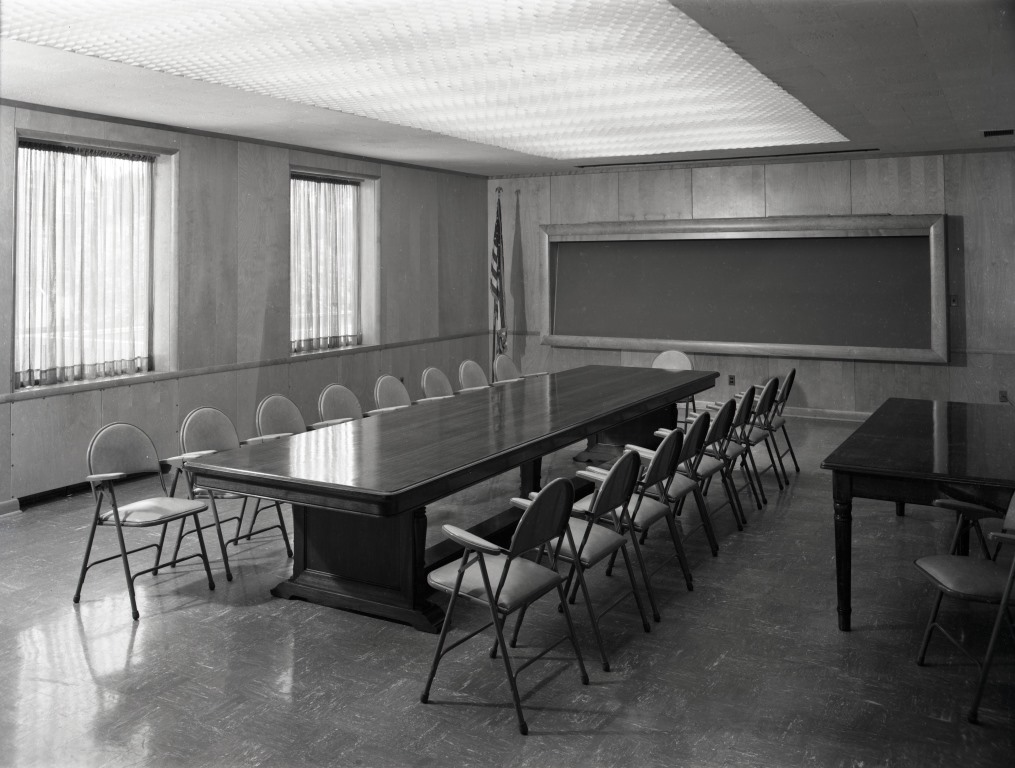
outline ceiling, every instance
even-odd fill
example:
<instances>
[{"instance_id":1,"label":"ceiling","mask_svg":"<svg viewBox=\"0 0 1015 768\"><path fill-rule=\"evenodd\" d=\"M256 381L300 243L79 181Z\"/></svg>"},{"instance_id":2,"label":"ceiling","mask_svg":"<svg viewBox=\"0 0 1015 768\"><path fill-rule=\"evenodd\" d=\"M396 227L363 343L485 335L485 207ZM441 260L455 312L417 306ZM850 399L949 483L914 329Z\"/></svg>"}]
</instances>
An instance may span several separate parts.
<instances>
[{"instance_id":1,"label":"ceiling","mask_svg":"<svg viewBox=\"0 0 1015 768\"><path fill-rule=\"evenodd\" d=\"M0 98L9 103L22 103L490 176L544 172L591 166L711 160L746 157L912 153L1015 147L1014 136L984 137L982 132L1015 128L1015 2L1003 0L669 0L674 5L827 124L847 140L734 149L704 149L552 159L494 144L499 137L483 134L480 142L230 86L213 71L205 81L21 40L0 39ZM62 21L57 15L51 25L59 32ZM327 68L324 60L308 78Z\"/></svg>"}]
</instances>

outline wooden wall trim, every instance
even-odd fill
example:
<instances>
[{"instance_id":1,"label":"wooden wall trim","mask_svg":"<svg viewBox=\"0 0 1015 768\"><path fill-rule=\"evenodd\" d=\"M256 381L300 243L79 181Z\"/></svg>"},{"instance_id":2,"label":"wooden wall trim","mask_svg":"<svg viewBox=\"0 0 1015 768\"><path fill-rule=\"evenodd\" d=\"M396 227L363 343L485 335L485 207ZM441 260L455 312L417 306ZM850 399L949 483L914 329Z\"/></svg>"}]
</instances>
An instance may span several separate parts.
<instances>
[{"instance_id":1,"label":"wooden wall trim","mask_svg":"<svg viewBox=\"0 0 1015 768\"><path fill-rule=\"evenodd\" d=\"M178 371L156 372L28 388L11 394L0 394L0 404L69 395L88 391L112 389L159 381L177 380L217 373L224 373L283 365L307 363L322 359L351 356L434 343L439 343L474 337L489 337L490 330L480 330L434 337L305 353L283 358L208 366Z\"/></svg>"}]
</instances>

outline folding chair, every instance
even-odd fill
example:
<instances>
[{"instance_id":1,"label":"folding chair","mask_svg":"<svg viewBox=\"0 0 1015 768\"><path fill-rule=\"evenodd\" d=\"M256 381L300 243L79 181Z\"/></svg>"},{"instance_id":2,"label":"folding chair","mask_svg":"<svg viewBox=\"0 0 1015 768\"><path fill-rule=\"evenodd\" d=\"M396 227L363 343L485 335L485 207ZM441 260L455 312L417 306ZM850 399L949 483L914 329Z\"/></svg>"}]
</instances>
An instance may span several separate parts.
<instances>
[{"instance_id":1,"label":"folding chair","mask_svg":"<svg viewBox=\"0 0 1015 768\"><path fill-rule=\"evenodd\" d=\"M202 534L199 514L208 508L204 503L190 499L179 499L169 496L155 447L148 435L135 425L119 422L100 427L90 442L87 451L88 478L96 503L81 570L72 602L79 603L83 584L88 570L93 566L121 558L127 584L133 619L139 620L134 584L138 576L148 573L155 575L163 565L173 566L194 558L201 558L211 591L215 587ZM196 527L200 552L159 564L168 524L177 520L184 521L191 517ZM131 477L157 474L163 495L143 499L120 506L117 501L114 489L115 482ZM120 553L89 562L97 527L111 525L115 526ZM162 526L158 544L149 544L127 549L123 529L131 527L141 528ZM155 567L131 571L129 555L151 548L156 550ZM102 511L104 499L108 502L108 510Z\"/></svg>"},{"instance_id":2,"label":"folding chair","mask_svg":"<svg viewBox=\"0 0 1015 768\"><path fill-rule=\"evenodd\" d=\"M1013 584L1015 580L1015 557L1009 566L989 557L983 559L953 554L926 556L915 561L915 565L934 585L938 591L917 659L917 664L923 667L930 640L935 629L977 665L979 672L978 681L968 716L969 723L977 723L979 706L996 647L1002 623L1006 625L1015 642L1015 627L1010 610L1013 604ZM939 611L945 595L968 602L997 605L997 611L986 652L981 661L970 653L962 642L946 630L938 620ZM988 537L998 543L1015 543L1015 497L1013 497L1000 532L989 532ZM960 518L957 523L952 546L953 550L965 521Z\"/></svg>"},{"instance_id":3,"label":"folding chair","mask_svg":"<svg viewBox=\"0 0 1015 768\"><path fill-rule=\"evenodd\" d=\"M515 363L512 358L504 354L498 354L494 361L494 379L496 384L501 384L530 377L546 375L546 372L540 372L527 374L523 374Z\"/></svg>"},{"instance_id":4,"label":"folding chair","mask_svg":"<svg viewBox=\"0 0 1015 768\"><path fill-rule=\"evenodd\" d=\"M241 533L248 497L237 493L217 491L195 486L186 465L188 460L222 451L235 449L244 444L256 444L279 438L279 434L252 438L247 441L240 441L232 422L222 411L206 406L194 409L186 416L180 427L180 440L181 456L168 460L176 465L177 472L182 472L188 489L188 498L199 498L208 500L214 521L201 527L206 528L215 527L228 581L233 579L226 548L230 544L237 545L241 539L251 540L252 536L272 530L279 530L285 545L287 556L291 558L293 554L279 502L272 502L276 510L278 523L255 530L257 517L262 508L260 498L256 501L249 528L246 534ZM218 501L241 500L242 504L238 514L223 518L218 514ZM185 537L195 531L185 531L181 521L173 556L175 558ZM235 535L227 540L223 537L222 524L236 521ZM173 488L177 484L174 477Z\"/></svg>"},{"instance_id":5,"label":"folding chair","mask_svg":"<svg viewBox=\"0 0 1015 768\"><path fill-rule=\"evenodd\" d=\"M459 379L461 387L460 392L488 388L490 385L485 373L478 363L470 359L466 359L460 364L459 371Z\"/></svg>"},{"instance_id":6,"label":"folding chair","mask_svg":"<svg viewBox=\"0 0 1015 768\"><path fill-rule=\"evenodd\" d=\"M576 601L576 592L581 589L592 624L604 671L609 671L611 665L603 643L600 627L600 618L618 605L628 594L633 594L645 633L651 630L638 590L630 557L627 549L628 537L620 531L631 531L631 524L628 507L640 471L640 459L636 451L626 451L605 476L585 470L578 471L577 476L595 482L598 487L588 503L581 499L572 509L573 515L568 522L569 535L560 547L559 557L574 566L569 573L566 591L572 604ZM630 582L630 589L623 592L604 608L597 610L592 600L585 577L585 572L619 551L623 557ZM520 499L513 499L512 503L523 508L530 502ZM613 526L603 525L608 519ZM519 627L525 611L519 617Z\"/></svg>"},{"instance_id":7,"label":"folding chair","mask_svg":"<svg viewBox=\"0 0 1015 768\"><path fill-rule=\"evenodd\" d=\"M421 381L421 385L424 395L424 400L434 400L454 397L454 391L450 382L445 374L438 368L432 366L425 369L422 374Z\"/></svg>"},{"instance_id":8,"label":"folding chair","mask_svg":"<svg viewBox=\"0 0 1015 768\"><path fill-rule=\"evenodd\" d=\"M667 495L666 490L676 474L684 438L682 430L674 430L667 435L655 450L628 444L625 449L637 451L640 457L648 462L635 488L630 516L632 531L640 536L640 543L644 543L649 529L660 520L666 521L675 552L689 591L693 590L693 578L676 523L676 509L678 500ZM635 551L641 564L648 591L652 596L651 582L639 549ZM607 470L590 467L588 471L606 476ZM616 557L615 552L606 573L610 576Z\"/></svg>"},{"instance_id":9,"label":"folding chair","mask_svg":"<svg viewBox=\"0 0 1015 768\"><path fill-rule=\"evenodd\" d=\"M397 378L389 374L384 374L379 377L375 383L374 394L376 409L367 412L368 416L384 412L398 410L412 405L412 400L403 383Z\"/></svg>"},{"instance_id":10,"label":"folding chair","mask_svg":"<svg viewBox=\"0 0 1015 768\"><path fill-rule=\"evenodd\" d=\"M318 407L319 416L322 423L335 424L363 418L363 412L359 400L353 392L343 385L333 383L326 385L319 396Z\"/></svg>"},{"instance_id":11,"label":"folding chair","mask_svg":"<svg viewBox=\"0 0 1015 768\"><path fill-rule=\"evenodd\" d=\"M440 660L448 653L493 625L496 639L491 654L492 658L500 651L511 691L520 732L524 735L528 732L521 705L516 679L521 671L550 651L566 638L570 640L578 662L582 684L587 685L589 681L565 597L565 578L556 571L560 549L568 543L575 549L568 523L574 492L570 482L561 478L548 483L529 503L517 525L508 548L504 549L468 532L450 525L441 527L446 535L464 548L461 560L433 570L427 577L431 587L451 595L430 671L420 701L426 705ZM567 634L514 670L504 639L503 624L511 614L522 611L540 598L555 591L566 623ZM459 597L487 605L491 614L491 621L450 644L446 644ZM549 555L550 568L522 556L535 550ZM516 647L518 625L511 646Z\"/></svg>"},{"instance_id":12,"label":"folding chair","mask_svg":"<svg viewBox=\"0 0 1015 768\"><path fill-rule=\"evenodd\" d=\"M666 489L667 497L675 504L676 514L680 517L687 495L693 495L699 514L713 557L717 556L719 549L708 507L703 495L700 484L693 478L697 477L697 468L704 455L705 442L711 421L711 415L706 409L696 416L687 429L677 460L677 468ZM674 430L660 429L655 432L655 436L664 438Z\"/></svg>"}]
</instances>

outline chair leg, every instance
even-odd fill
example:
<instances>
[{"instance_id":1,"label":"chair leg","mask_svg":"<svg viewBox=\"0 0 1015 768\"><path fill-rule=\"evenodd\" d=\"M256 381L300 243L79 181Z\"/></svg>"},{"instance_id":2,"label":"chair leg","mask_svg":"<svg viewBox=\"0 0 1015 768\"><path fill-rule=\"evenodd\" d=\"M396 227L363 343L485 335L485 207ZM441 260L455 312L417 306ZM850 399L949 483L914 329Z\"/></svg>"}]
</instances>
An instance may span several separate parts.
<instances>
[{"instance_id":1,"label":"chair leg","mask_svg":"<svg viewBox=\"0 0 1015 768\"><path fill-rule=\"evenodd\" d=\"M639 565L646 587L650 606L652 610L654 622L661 622L661 615L656 600L650 576L648 572L637 536L629 519L626 526L629 531L635 558ZM632 588L634 588L633 581Z\"/></svg>"},{"instance_id":2,"label":"chair leg","mask_svg":"<svg viewBox=\"0 0 1015 768\"><path fill-rule=\"evenodd\" d=\"M209 590L213 591L215 587L205 543L200 522L197 513L193 513L193 517L198 540L200 549L201 558L208 578ZM224 552L224 544L223 546L223 554Z\"/></svg>"},{"instance_id":3,"label":"chair leg","mask_svg":"<svg viewBox=\"0 0 1015 768\"><path fill-rule=\"evenodd\" d=\"M121 525L118 514L114 513L113 517L115 525L120 549L124 572L127 584L132 613L132 616L135 621L139 620L139 612L137 608L133 580L130 570L126 548Z\"/></svg>"},{"instance_id":4,"label":"chair leg","mask_svg":"<svg viewBox=\"0 0 1015 768\"><path fill-rule=\"evenodd\" d=\"M968 718L970 723L978 723L978 710L987 676L991 665L1002 621L1008 620L1010 629L1011 624L1008 614L1009 603L1015 581L1015 560L1013 560L1005 588L1002 595L985 657L981 665L979 678Z\"/></svg>"},{"instance_id":5,"label":"chair leg","mask_svg":"<svg viewBox=\"0 0 1015 768\"><path fill-rule=\"evenodd\" d=\"M784 435L788 448L791 457L793 461L796 472L800 473L800 468L787 431L784 423L781 428L781 430Z\"/></svg>"},{"instance_id":6,"label":"chair leg","mask_svg":"<svg viewBox=\"0 0 1015 768\"><path fill-rule=\"evenodd\" d=\"M574 563L563 590L566 595L572 578L576 578L582 592L586 604L593 630L594 637L600 652L603 672L610 672L610 663L606 653L596 612L584 578L584 573L580 563ZM562 604L562 610L567 610L566 606Z\"/></svg>"},{"instance_id":7,"label":"chair leg","mask_svg":"<svg viewBox=\"0 0 1015 768\"><path fill-rule=\"evenodd\" d=\"M468 558L468 551L463 553L462 563L457 574L456 583L451 595L448 606L442 625L437 646L426 683L420 698L421 703L428 704L429 694L441 657L443 650L451 625L463 577L464 571Z\"/></svg>"},{"instance_id":8,"label":"chair leg","mask_svg":"<svg viewBox=\"0 0 1015 768\"><path fill-rule=\"evenodd\" d=\"M232 581L233 577L229 563L224 539L221 528L220 519L217 511L217 507L213 493L209 493L208 496L210 509L212 513L216 534L219 542L227 581ZM195 524L197 524L198 536L202 538L198 519L195 514Z\"/></svg>"},{"instance_id":9,"label":"chair leg","mask_svg":"<svg viewBox=\"0 0 1015 768\"><path fill-rule=\"evenodd\" d=\"M629 578L633 595L640 615L643 623L643 628L646 633L651 632L651 627L644 610L644 606L638 591L631 559L625 543L621 548L621 552L625 563Z\"/></svg>"},{"instance_id":10,"label":"chair leg","mask_svg":"<svg viewBox=\"0 0 1015 768\"><path fill-rule=\"evenodd\" d=\"M766 435L766 441L770 438L775 458L781 470L785 485L789 486L789 478L780 452L775 437L775 430L769 429Z\"/></svg>"},{"instance_id":11,"label":"chair leg","mask_svg":"<svg viewBox=\"0 0 1015 768\"><path fill-rule=\"evenodd\" d=\"M679 536L672 514L666 516L667 523L676 554L685 579L686 586L688 591L693 591L693 577L687 559L686 554Z\"/></svg>"},{"instance_id":12,"label":"chair leg","mask_svg":"<svg viewBox=\"0 0 1015 768\"><path fill-rule=\"evenodd\" d=\"M80 597L88 566L88 562L93 543L95 533L98 523L99 511L101 502L97 502L95 511L86 546L86 549L78 582L72 601L76 604L80 602Z\"/></svg>"},{"instance_id":13,"label":"chair leg","mask_svg":"<svg viewBox=\"0 0 1015 768\"><path fill-rule=\"evenodd\" d=\"M773 455L772 449L766 432L763 442L769 455L771 465L776 478L778 487L780 491L784 490L784 487L782 479L780 475L775 455Z\"/></svg>"},{"instance_id":14,"label":"chair leg","mask_svg":"<svg viewBox=\"0 0 1015 768\"><path fill-rule=\"evenodd\" d=\"M176 542L171 560L171 568L176 568L175 562L179 555L179 551L181 547L182 541L185 535L184 531L186 518L180 520L180 522Z\"/></svg>"},{"instance_id":15,"label":"chair leg","mask_svg":"<svg viewBox=\"0 0 1015 768\"><path fill-rule=\"evenodd\" d=\"M745 454L741 454L740 461L740 468L746 479L751 492L751 495L755 503L757 510L761 510L762 506L761 499L755 486L754 479L752 474Z\"/></svg>"},{"instance_id":16,"label":"chair leg","mask_svg":"<svg viewBox=\"0 0 1015 768\"><path fill-rule=\"evenodd\" d=\"M507 650L503 637L502 626L502 621L491 594L489 603L498 645L502 647L501 655L511 690L519 726L519 730L522 735L527 735L528 731L521 706L519 693Z\"/></svg>"},{"instance_id":17,"label":"chair leg","mask_svg":"<svg viewBox=\"0 0 1015 768\"><path fill-rule=\"evenodd\" d=\"M155 567L152 572L153 577L158 575L158 572L168 527L168 522L162 525L159 542L156 546L156 554Z\"/></svg>"},{"instance_id":18,"label":"chair leg","mask_svg":"<svg viewBox=\"0 0 1015 768\"><path fill-rule=\"evenodd\" d=\"M738 531L743 531L743 525L741 519L741 513L739 509L739 498L735 488L731 489L729 481L724 470L720 470L720 480L733 514Z\"/></svg>"},{"instance_id":19,"label":"chair leg","mask_svg":"<svg viewBox=\"0 0 1015 768\"><path fill-rule=\"evenodd\" d=\"M275 502L279 525L282 537L283 538L288 558L293 558L293 553L285 524L281 507L279 502Z\"/></svg>"},{"instance_id":20,"label":"chair leg","mask_svg":"<svg viewBox=\"0 0 1015 768\"><path fill-rule=\"evenodd\" d=\"M557 590L567 627L569 639L575 652L576 657L579 665L581 676L582 685L589 685L589 678L578 642L572 619L568 608L564 599L564 594L561 585L557 584ZM517 636L517 624L515 635Z\"/></svg>"},{"instance_id":21,"label":"chair leg","mask_svg":"<svg viewBox=\"0 0 1015 768\"><path fill-rule=\"evenodd\" d=\"M706 502L700 488L696 485L692 490L699 513L699 514L711 551L713 558L718 555L719 549L716 537Z\"/></svg>"},{"instance_id":22,"label":"chair leg","mask_svg":"<svg viewBox=\"0 0 1015 768\"><path fill-rule=\"evenodd\" d=\"M756 464L756 461L750 446L747 446L746 454L752 467L754 475L756 479L761 498L763 504L767 505L768 500L761 480L761 476Z\"/></svg>"},{"instance_id":23,"label":"chair leg","mask_svg":"<svg viewBox=\"0 0 1015 768\"><path fill-rule=\"evenodd\" d=\"M928 622L918 656L917 665L923 666L927 649L930 641L933 630L936 625L936 619L945 593L938 591L937 597Z\"/></svg>"}]
</instances>

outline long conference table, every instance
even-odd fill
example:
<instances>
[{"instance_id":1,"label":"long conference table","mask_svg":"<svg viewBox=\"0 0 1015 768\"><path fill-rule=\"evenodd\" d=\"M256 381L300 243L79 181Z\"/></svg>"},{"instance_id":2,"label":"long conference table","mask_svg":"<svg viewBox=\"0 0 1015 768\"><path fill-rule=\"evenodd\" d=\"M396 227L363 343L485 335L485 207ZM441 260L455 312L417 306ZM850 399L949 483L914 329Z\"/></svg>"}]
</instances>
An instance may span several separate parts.
<instances>
[{"instance_id":1,"label":"long conference table","mask_svg":"<svg viewBox=\"0 0 1015 768\"><path fill-rule=\"evenodd\" d=\"M293 511L294 560L292 577L271 590L274 596L300 599L408 623L423 631L439 631L444 611L428 599L427 571L455 556L445 542L426 549L427 505L513 468L522 467L520 494L540 487L540 458L572 443L659 411L661 419L676 401L712 387L719 373L610 366L586 366L557 373L527 378L277 440L201 457L186 464L199 486L290 503ZM474 528L478 534L492 536L511 526L519 514L506 512Z\"/></svg>"},{"instance_id":2,"label":"long conference table","mask_svg":"<svg viewBox=\"0 0 1015 768\"><path fill-rule=\"evenodd\" d=\"M840 630L849 631L851 626L852 524L852 499L857 497L895 502L896 514L903 515L905 503L928 504L945 495L990 505L1002 512L1015 489L1015 408L1009 406L914 399L889 398L820 465L833 473L833 492L838 624Z\"/></svg>"}]
</instances>

